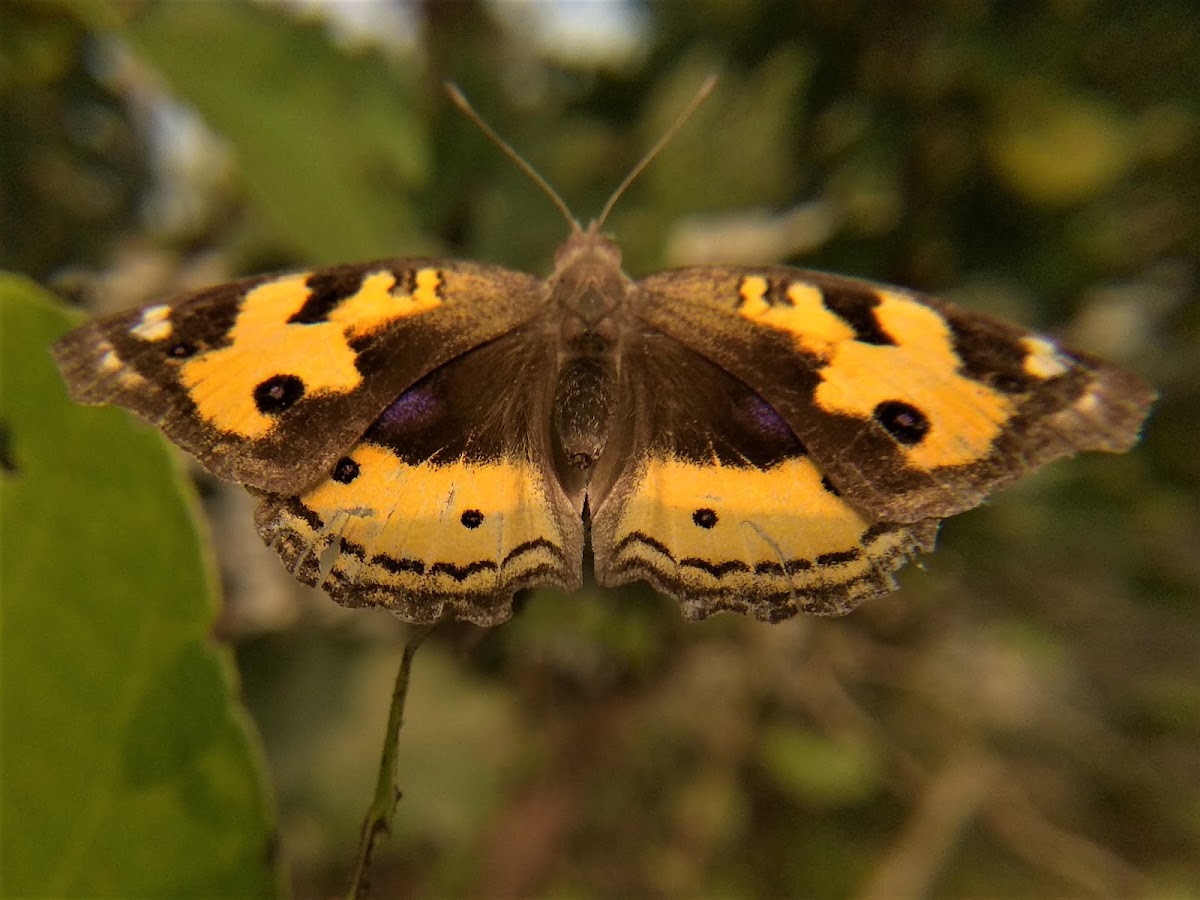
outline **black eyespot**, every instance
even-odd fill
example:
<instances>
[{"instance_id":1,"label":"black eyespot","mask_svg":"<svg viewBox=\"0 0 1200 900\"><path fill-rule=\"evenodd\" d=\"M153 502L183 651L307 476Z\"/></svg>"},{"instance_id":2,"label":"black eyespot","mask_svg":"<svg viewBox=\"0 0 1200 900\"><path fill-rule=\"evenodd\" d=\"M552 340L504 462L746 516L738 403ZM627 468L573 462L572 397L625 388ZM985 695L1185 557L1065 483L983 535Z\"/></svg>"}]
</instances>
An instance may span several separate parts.
<instances>
[{"instance_id":1,"label":"black eyespot","mask_svg":"<svg viewBox=\"0 0 1200 900\"><path fill-rule=\"evenodd\" d=\"M258 410L265 415L279 414L291 407L304 395L305 385L298 376L287 374L280 374L267 379L254 388L253 396Z\"/></svg>"},{"instance_id":2,"label":"black eyespot","mask_svg":"<svg viewBox=\"0 0 1200 900\"><path fill-rule=\"evenodd\" d=\"M484 515L478 510L471 509L463 512L461 516L461 521L462 525L469 529L474 529L480 526L484 520Z\"/></svg>"},{"instance_id":3,"label":"black eyespot","mask_svg":"<svg viewBox=\"0 0 1200 900\"><path fill-rule=\"evenodd\" d=\"M875 408L873 414L876 421L885 428L896 441L905 445L916 445L926 436L930 428L930 423L926 415L915 407L902 401L890 400L879 403Z\"/></svg>"},{"instance_id":4,"label":"black eyespot","mask_svg":"<svg viewBox=\"0 0 1200 900\"><path fill-rule=\"evenodd\" d=\"M182 341L174 344L168 348L167 353L171 358L180 359L186 359L196 354L199 348L194 344L186 341Z\"/></svg>"},{"instance_id":5,"label":"black eyespot","mask_svg":"<svg viewBox=\"0 0 1200 900\"><path fill-rule=\"evenodd\" d=\"M826 491L835 497L840 497L840 493L837 488L827 476L822 476L821 484Z\"/></svg>"},{"instance_id":6,"label":"black eyespot","mask_svg":"<svg viewBox=\"0 0 1200 900\"><path fill-rule=\"evenodd\" d=\"M693 514L693 522L698 526L705 529L711 529L717 524L718 518L714 510L706 508L696 510Z\"/></svg>"},{"instance_id":7,"label":"black eyespot","mask_svg":"<svg viewBox=\"0 0 1200 900\"><path fill-rule=\"evenodd\" d=\"M335 465L331 476L332 480L342 484L349 484L357 478L360 472L360 468L359 464L349 457L342 457Z\"/></svg>"}]
</instances>

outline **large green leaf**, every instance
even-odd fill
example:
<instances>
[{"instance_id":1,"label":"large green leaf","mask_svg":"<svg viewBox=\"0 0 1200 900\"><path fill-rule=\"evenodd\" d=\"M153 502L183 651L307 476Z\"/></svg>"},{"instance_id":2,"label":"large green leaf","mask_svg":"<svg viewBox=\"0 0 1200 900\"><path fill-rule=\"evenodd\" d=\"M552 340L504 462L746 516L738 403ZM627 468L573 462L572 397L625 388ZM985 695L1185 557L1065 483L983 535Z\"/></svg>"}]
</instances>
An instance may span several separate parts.
<instances>
[{"instance_id":1,"label":"large green leaf","mask_svg":"<svg viewBox=\"0 0 1200 900\"><path fill-rule=\"evenodd\" d=\"M77 408L69 401L47 350L72 321L34 284L12 276L0 276L0 427L0 605L3 645L0 679L3 732L0 871L3 896L273 896L281 885L273 855L273 823L258 757L234 694L228 661L208 640L214 608L209 567L197 531L192 503L169 450L158 436L117 410Z\"/></svg>"},{"instance_id":2,"label":"large green leaf","mask_svg":"<svg viewBox=\"0 0 1200 900\"><path fill-rule=\"evenodd\" d=\"M174 92L199 110L208 123L235 146L244 170L246 188L267 225L299 255L313 262L334 262L388 255L415 248L411 192L426 179L429 165L424 127L412 111L413 93L379 53L339 51L320 23L302 22L254 3L153 3L124 33L140 54L165 74Z\"/></svg>"}]
</instances>

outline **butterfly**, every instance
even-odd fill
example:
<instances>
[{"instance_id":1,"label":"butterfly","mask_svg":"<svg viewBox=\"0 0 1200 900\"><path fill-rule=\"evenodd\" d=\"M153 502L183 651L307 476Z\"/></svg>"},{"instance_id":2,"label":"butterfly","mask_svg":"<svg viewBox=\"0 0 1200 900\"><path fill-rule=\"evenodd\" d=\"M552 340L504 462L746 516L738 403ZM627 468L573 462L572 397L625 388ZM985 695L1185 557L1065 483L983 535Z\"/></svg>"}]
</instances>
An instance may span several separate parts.
<instances>
[{"instance_id":1,"label":"butterfly","mask_svg":"<svg viewBox=\"0 0 1200 900\"><path fill-rule=\"evenodd\" d=\"M149 420L213 474L244 485L258 500L257 529L295 576L347 606L379 606L417 624L451 617L490 626L510 618L515 593L534 587L580 588L589 545L597 582L606 588L640 580L677 599L690 619L729 609L774 622L804 612L834 616L895 587L895 573L910 557L932 549L940 520L978 505L992 491L1055 459L1086 450L1122 452L1134 445L1155 393L1140 377L1010 324L906 289L784 266L692 266L633 280L623 272L619 247L601 230L609 209L638 166L589 228L575 222L546 279L488 264L446 259L392 259L235 281L84 324L52 348L74 400L122 405Z\"/></svg>"}]
</instances>

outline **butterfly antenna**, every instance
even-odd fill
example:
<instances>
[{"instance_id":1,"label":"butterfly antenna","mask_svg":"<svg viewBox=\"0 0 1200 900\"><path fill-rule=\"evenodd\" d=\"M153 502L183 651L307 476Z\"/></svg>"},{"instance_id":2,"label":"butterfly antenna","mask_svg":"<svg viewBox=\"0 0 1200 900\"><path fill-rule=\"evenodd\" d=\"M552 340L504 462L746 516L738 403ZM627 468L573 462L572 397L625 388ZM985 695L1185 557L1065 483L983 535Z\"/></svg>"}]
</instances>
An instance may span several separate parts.
<instances>
[{"instance_id":1,"label":"butterfly antenna","mask_svg":"<svg viewBox=\"0 0 1200 900\"><path fill-rule=\"evenodd\" d=\"M573 232L579 232L583 230L562 198L538 171L528 162L485 121L476 111L459 88L451 82L445 82L444 87L453 102L481 131L545 193L566 219Z\"/></svg>"},{"instance_id":2,"label":"butterfly antenna","mask_svg":"<svg viewBox=\"0 0 1200 900\"><path fill-rule=\"evenodd\" d=\"M714 73L708 77L682 112L658 140L645 154L618 186L605 204L598 218L592 227L598 231L603 225L618 200L625 191L688 120L699 106L711 93L717 82L717 77Z\"/></svg>"}]
</instances>

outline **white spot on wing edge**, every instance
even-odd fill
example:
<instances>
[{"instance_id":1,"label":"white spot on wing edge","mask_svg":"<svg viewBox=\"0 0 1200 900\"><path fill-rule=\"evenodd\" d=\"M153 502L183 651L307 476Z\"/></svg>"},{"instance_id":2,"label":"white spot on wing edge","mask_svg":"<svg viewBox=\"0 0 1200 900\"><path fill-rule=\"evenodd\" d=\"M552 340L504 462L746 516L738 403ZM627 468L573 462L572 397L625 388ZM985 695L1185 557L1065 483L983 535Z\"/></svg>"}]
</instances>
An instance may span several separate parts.
<instances>
[{"instance_id":1,"label":"white spot on wing edge","mask_svg":"<svg viewBox=\"0 0 1200 900\"><path fill-rule=\"evenodd\" d=\"M146 379L138 373L132 370L126 369L117 376L117 381L120 387L125 390L132 391L138 390L146 384Z\"/></svg>"},{"instance_id":2,"label":"white spot on wing edge","mask_svg":"<svg viewBox=\"0 0 1200 900\"><path fill-rule=\"evenodd\" d=\"M120 370L124 366L122 361L111 344L106 341L102 341L97 347L101 352L99 363L99 369L102 374L110 375Z\"/></svg>"},{"instance_id":3,"label":"white spot on wing edge","mask_svg":"<svg viewBox=\"0 0 1200 900\"><path fill-rule=\"evenodd\" d=\"M1021 339L1027 353L1022 366L1026 373L1039 379L1046 380L1057 377L1067 372L1070 367L1070 360L1062 354L1054 343L1047 339L1036 336L1029 336Z\"/></svg>"},{"instance_id":4,"label":"white spot on wing edge","mask_svg":"<svg viewBox=\"0 0 1200 900\"><path fill-rule=\"evenodd\" d=\"M154 342L165 340L171 336L173 328L169 320L171 309L168 305L155 305L147 308L143 311L138 323L131 328L129 333L142 340Z\"/></svg>"},{"instance_id":5,"label":"white spot on wing edge","mask_svg":"<svg viewBox=\"0 0 1200 900\"><path fill-rule=\"evenodd\" d=\"M1075 409L1086 415L1092 416L1099 412L1101 405L1101 395L1093 388L1088 391L1078 399L1075 405Z\"/></svg>"}]
</instances>

